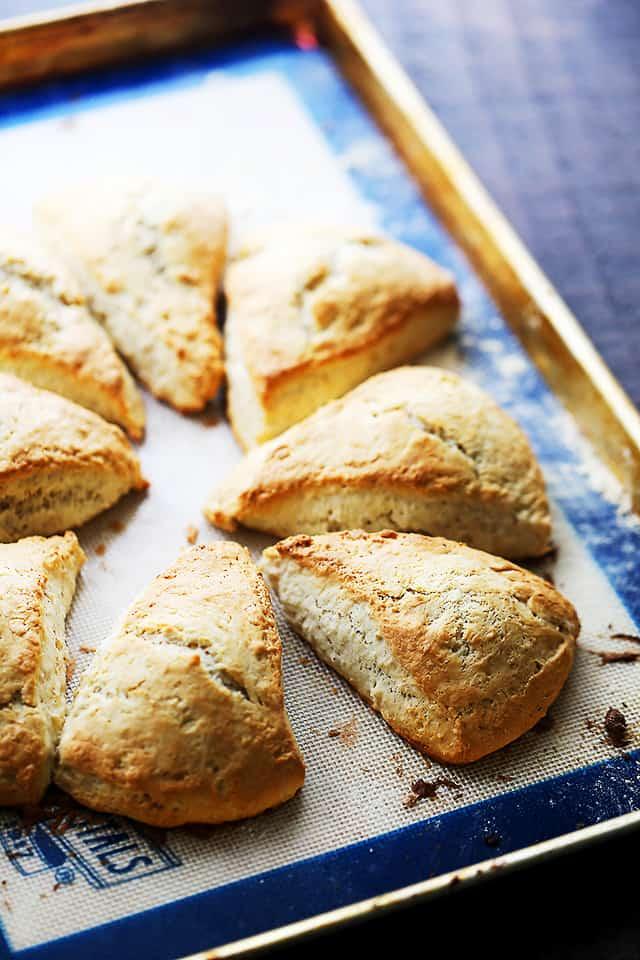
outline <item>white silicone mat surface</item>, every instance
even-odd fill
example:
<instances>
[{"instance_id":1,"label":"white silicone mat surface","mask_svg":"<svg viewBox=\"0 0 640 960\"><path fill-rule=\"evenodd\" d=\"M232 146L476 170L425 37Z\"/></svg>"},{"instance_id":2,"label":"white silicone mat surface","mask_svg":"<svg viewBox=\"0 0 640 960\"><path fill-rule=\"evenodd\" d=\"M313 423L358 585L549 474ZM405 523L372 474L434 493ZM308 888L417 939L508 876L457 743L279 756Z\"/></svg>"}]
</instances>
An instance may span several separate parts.
<instances>
[{"instance_id":1,"label":"white silicone mat surface","mask_svg":"<svg viewBox=\"0 0 640 960\"><path fill-rule=\"evenodd\" d=\"M591 650L620 649L610 634L638 632L601 569L556 504L554 514L558 560L545 566L577 607L584 626L575 670L553 711L553 727L527 736L494 756L468 768L443 771L403 743L282 623L287 708L308 767L307 781L301 794L286 806L249 821L199 833L177 829L161 842L150 841L127 822L111 863L131 864L131 849L147 862L131 867L136 883L119 883L117 871L101 881L99 850L84 844L87 861L94 857L98 879L92 884L80 870L56 880L48 868L17 876L15 859L0 857L2 923L14 949L24 948L299 859L330 850L615 754L601 727L606 708L623 703L634 745L640 709L638 664L603 665ZM13 186L2 195L2 218L28 226L32 201L49 189L86 176L113 172L153 174L198 181L227 198L235 235L256 224L285 219L348 221L395 230L388 199L375 203L359 195L351 172L398 162L378 135L334 151L290 84L275 72L233 76L213 69L189 84L143 91L128 99L75 105L69 112L0 128L2 182ZM133 496L79 532L88 558L68 626L75 685L97 647L136 595L186 544L187 527L197 526L200 543L220 537L200 515L206 495L240 455L218 404L201 417L185 418L147 397L148 433L140 452L151 486L147 496ZM428 358L479 379L517 417L526 413L519 393L530 364L513 341L503 335L503 321L495 314L491 337L475 321L487 300L460 257L457 272L465 305L460 335ZM573 462L543 459L552 494L569 486L597 488L611 501L619 495L614 483L578 437L569 418L554 404L546 427L580 453ZM444 775L457 785L411 807L404 805L413 780ZM500 377L491 382L473 357L488 356ZM238 538L257 551L269 541L249 535ZM620 501L618 523L633 526ZM83 837L69 835L69 842L82 849ZM632 576L635 557L627 558Z\"/></svg>"}]
</instances>

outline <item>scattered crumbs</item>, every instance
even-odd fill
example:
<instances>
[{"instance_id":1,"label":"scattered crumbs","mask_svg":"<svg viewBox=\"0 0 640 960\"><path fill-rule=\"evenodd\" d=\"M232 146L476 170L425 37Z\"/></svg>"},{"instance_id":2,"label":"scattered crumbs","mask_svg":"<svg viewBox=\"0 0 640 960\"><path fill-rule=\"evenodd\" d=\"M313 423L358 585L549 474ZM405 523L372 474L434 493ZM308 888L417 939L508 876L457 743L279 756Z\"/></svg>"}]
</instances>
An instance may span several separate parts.
<instances>
[{"instance_id":1,"label":"scattered crumbs","mask_svg":"<svg viewBox=\"0 0 640 960\"><path fill-rule=\"evenodd\" d=\"M7 885L7 881L8 880L4 879L1 881L0 882L2 886L6 886Z\"/></svg>"},{"instance_id":2,"label":"scattered crumbs","mask_svg":"<svg viewBox=\"0 0 640 960\"><path fill-rule=\"evenodd\" d=\"M312 660L308 657L304 656L301 656L298 661L301 666L306 666L310 664Z\"/></svg>"},{"instance_id":3,"label":"scattered crumbs","mask_svg":"<svg viewBox=\"0 0 640 960\"><path fill-rule=\"evenodd\" d=\"M42 892L39 894L40 898L41 899L45 899L47 898L47 894Z\"/></svg>"},{"instance_id":4,"label":"scattered crumbs","mask_svg":"<svg viewBox=\"0 0 640 960\"><path fill-rule=\"evenodd\" d=\"M75 672L76 662L75 658L68 658L66 666L66 678L67 682L71 681Z\"/></svg>"},{"instance_id":5,"label":"scattered crumbs","mask_svg":"<svg viewBox=\"0 0 640 960\"><path fill-rule=\"evenodd\" d=\"M624 640L640 644L640 636L635 635L626 633L611 633L611 639L618 640Z\"/></svg>"},{"instance_id":6,"label":"scattered crumbs","mask_svg":"<svg viewBox=\"0 0 640 960\"><path fill-rule=\"evenodd\" d=\"M82 653L89 654L94 653L96 652L96 648L91 646L85 645L81 645L78 650Z\"/></svg>"},{"instance_id":7,"label":"scattered crumbs","mask_svg":"<svg viewBox=\"0 0 640 960\"><path fill-rule=\"evenodd\" d=\"M117 533L121 532L125 529L125 525L119 520L114 520L110 525L111 530Z\"/></svg>"},{"instance_id":8,"label":"scattered crumbs","mask_svg":"<svg viewBox=\"0 0 640 960\"><path fill-rule=\"evenodd\" d=\"M609 740L614 746L621 747L626 745L628 738L627 722L625 717L617 708L609 707L605 715L604 724L605 731Z\"/></svg>"},{"instance_id":9,"label":"scattered crumbs","mask_svg":"<svg viewBox=\"0 0 640 960\"><path fill-rule=\"evenodd\" d=\"M594 721L589 718L585 718L585 724L588 730L592 731L594 728Z\"/></svg>"},{"instance_id":10,"label":"scattered crumbs","mask_svg":"<svg viewBox=\"0 0 640 960\"><path fill-rule=\"evenodd\" d=\"M335 696L337 696L339 692L338 688L332 685L329 689L330 689L330 693Z\"/></svg>"},{"instance_id":11,"label":"scattered crumbs","mask_svg":"<svg viewBox=\"0 0 640 960\"><path fill-rule=\"evenodd\" d=\"M420 801L424 799L435 799L439 788L443 787L460 792L460 786L452 780L446 777L440 777L430 782L420 779L411 784L411 792L405 799L403 804L405 808L409 809L414 807Z\"/></svg>"},{"instance_id":12,"label":"scattered crumbs","mask_svg":"<svg viewBox=\"0 0 640 960\"><path fill-rule=\"evenodd\" d=\"M186 538L188 543L192 545L196 544L198 538L199 532L196 526L189 524L186 529Z\"/></svg>"},{"instance_id":13,"label":"scattered crumbs","mask_svg":"<svg viewBox=\"0 0 640 960\"><path fill-rule=\"evenodd\" d=\"M12 906L9 900L5 898L4 897L3 902L5 907L8 912L12 912Z\"/></svg>"},{"instance_id":14,"label":"scattered crumbs","mask_svg":"<svg viewBox=\"0 0 640 960\"><path fill-rule=\"evenodd\" d=\"M57 892L61 885L59 882L55 882L57 883L54 883L53 888L52 887L53 892Z\"/></svg>"},{"instance_id":15,"label":"scattered crumbs","mask_svg":"<svg viewBox=\"0 0 640 960\"><path fill-rule=\"evenodd\" d=\"M484 835L484 842L487 846L491 848L495 848L499 846L502 840L501 836L497 832L492 832Z\"/></svg>"},{"instance_id":16,"label":"scattered crumbs","mask_svg":"<svg viewBox=\"0 0 640 960\"><path fill-rule=\"evenodd\" d=\"M106 552L106 547L104 543L100 543L95 547L95 551L96 555L100 556L104 556Z\"/></svg>"},{"instance_id":17,"label":"scattered crumbs","mask_svg":"<svg viewBox=\"0 0 640 960\"><path fill-rule=\"evenodd\" d=\"M633 662L640 659L640 652L632 651L621 651L617 652L600 652L601 664L603 665L611 663L624 662Z\"/></svg>"},{"instance_id":18,"label":"scattered crumbs","mask_svg":"<svg viewBox=\"0 0 640 960\"><path fill-rule=\"evenodd\" d=\"M391 761L394 766L394 770L396 774L399 778L402 778L404 774L404 770L402 758L402 754L399 752L395 752L397 753L392 754L390 758Z\"/></svg>"},{"instance_id":19,"label":"scattered crumbs","mask_svg":"<svg viewBox=\"0 0 640 960\"><path fill-rule=\"evenodd\" d=\"M549 711L539 720L533 728L534 733L539 734L545 733L553 728L555 724L555 720Z\"/></svg>"},{"instance_id":20,"label":"scattered crumbs","mask_svg":"<svg viewBox=\"0 0 640 960\"><path fill-rule=\"evenodd\" d=\"M332 738L338 738L344 746L351 747L355 745L357 741L358 734L356 717L354 716L349 720L329 730L326 734Z\"/></svg>"}]
</instances>

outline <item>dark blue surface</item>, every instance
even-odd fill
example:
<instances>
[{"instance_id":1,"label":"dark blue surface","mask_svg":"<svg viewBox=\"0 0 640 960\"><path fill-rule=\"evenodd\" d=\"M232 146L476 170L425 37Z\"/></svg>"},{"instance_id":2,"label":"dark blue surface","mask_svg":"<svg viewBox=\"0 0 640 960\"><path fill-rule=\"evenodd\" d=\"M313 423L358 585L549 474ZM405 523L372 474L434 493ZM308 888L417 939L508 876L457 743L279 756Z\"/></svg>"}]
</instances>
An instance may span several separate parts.
<instances>
[{"instance_id":1,"label":"dark blue surface","mask_svg":"<svg viewBox=\"0 0 640 960\"><path fill-rule=\"evenodd\" d=\"M430 820L401 831L182 901L22 955L70 958L88 956L175 956L312 914L487 857L484 837L488 830L501 834L500 852L517 848L640 806L640 784L635 760L618 759ZM551 489L636 619L640 619L640 598L637 581L628 572L637 570L639 535L621 524L615 510L584 483L575 453L564 444L561 436L539 426L557 414L557 404L530 366L519 376L517 398L504 391L494 357L481 346L490 332L505 355L518 355L519 348L506 328L495 329L493 308L458 255L421 204L416 190L385 143L380 141L378 163L351 171L361 192L381 209L384 226L392 233L435 255L455 270L470 306L465 319L463 350L477 374L526 426L547 469ZM236 70L278 69L294 84L337 154L372 136L372 125L319 54L296 54L278 45L266 48L245 46L238 56L179 58L164 66L112 72L0 100L0 122L14 122L59 109L82 109L89 103L147 91L157 84L192 82L199 72L214 65Z\"/></svg>"},{"instance_id":2,"label":"dark blue surface","mask_svg":"<svg viewBox=\"0 0 640 960\"><path fill-rule=\"evenodd\" d=\"M636 403L640 403L640 246L637 241L640 211L640 3L633 0L365 0L362 4L512 223L560 291Z\"/></svg>"}]
</instances>

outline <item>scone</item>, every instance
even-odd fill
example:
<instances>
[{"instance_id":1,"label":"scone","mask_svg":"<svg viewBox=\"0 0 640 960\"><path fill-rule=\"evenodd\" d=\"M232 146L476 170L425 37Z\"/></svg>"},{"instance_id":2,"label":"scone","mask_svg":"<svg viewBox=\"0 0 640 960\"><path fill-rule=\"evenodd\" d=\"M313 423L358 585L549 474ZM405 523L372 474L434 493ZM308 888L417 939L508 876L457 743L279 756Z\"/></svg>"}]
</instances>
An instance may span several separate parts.
<instances>
[{"instance_id":1,"label":"scone","mask_svg":"<svg viewBox=\"0 0 640 960\"><path fill-rule=\"evenodd\" d=\"M48 391L41 390L14 376L0 373L0 542L8 542L33 534L48 535L81 525L112 505L131 489L143 490L148 485L141 474L139 461L122 431L90 411Z\"/></svg>"},{"instance_id":2,"label":"scone","mask_svg":"<svg viewBox=\"0 0 640 960\"><path fill-rule=\"evenodd\" d=\"M0 805L37 804L49 783L55 751L65 713L66 666L65 621L75 590L76 578L85 557L74 534L69 532L63 537L30 537L11 544L0 544Z\"/></svg>"},{"instance_id":3,"label":"scone","mask_svg":"<svg viewBox=\"0 0 640 960\"><path fill-rule=\"evenodd\" d=\"M277 438L250 452L212 495L204 511L211 522L229 531L241 524L280 536L358 528L373 530L389 528L449 537L489 551L514 558L542 555L549 549L550 519L543 478L526 437L512 419L481 390L452 373L429 367L405 367L374 376L339 400L330 403Z\"/></svg>"},{"instance_id":4,"label":"scone","mask_svg":"<svg viewBox=\"0 0 640 960\"><path fill-rule=\"evenodd\" d=\"M117 179L87 183L47 199L40 204L35 213L51 243L64 249L88 299L88 303L136 374L155 396L183 412L199 411L216 393L223 377L222 340L216 325L215 302L225 257L226 237L226 215L220 200L210 195L196 193L174 184L155 181Z\"/></svg>"},{"instance_id":5,"label":"scone","mask_svg":"<svg viewBox=\"0 0 640 960\"><path fill-rule=\"evenodd\" d=\"M236 436L245 449L273 437L375 373L408 361L442 339L455 323L459 304L453 277L421 253L402 244L352 228L293 226L274 228L240 252L228 269L225 283L228 306L225 333L229 416Z\"/></svg>"},{"instance_id":6,"label":"scone","mask_svg":"<svg viewBox=\"0 0 640 960\"><path fill-rule=\"evenodd\" d=\"M92 410L106 419L122 426L133 439L140 440L144 434L145 414L142 399L128 371L116 353L106 333L89 313L79 289L66 268L33 238L4 229L0 233L0 371L18 375L39 387L48 389Z\"/></svg>"},{"instance_id":7,"label":"scone","mask_svg":"<svg viewBox=\"0 0 640 960\"><path fill-rule=\"evenodd\" d=\"M60 741L56 783L82 803L95 809L127 815L149 824L168 827L190 822L215 823L252 816L291 798L304 783L304 766L284 709L281 668L281 645L267 589L246 548L227 541L185 549L172 567L156 578L129 610L120 628L100 649L81 683Z\"/></svg>"},{"instance_id":8,"label":"scone","mask_svg":"<svg viewBox=\"0 0 640 960\"><path fill-rule=\"evenodd\" d=\"M546 581L502 559L444 539L385 531L377 534L351 531L310 537L298 535L264 551L262 567L294 629L404 738L439 761L460 764L479 759L519 737L544 715L561 690L572 665L579 622L572 605Z\"/></svg>"}]
</instances>

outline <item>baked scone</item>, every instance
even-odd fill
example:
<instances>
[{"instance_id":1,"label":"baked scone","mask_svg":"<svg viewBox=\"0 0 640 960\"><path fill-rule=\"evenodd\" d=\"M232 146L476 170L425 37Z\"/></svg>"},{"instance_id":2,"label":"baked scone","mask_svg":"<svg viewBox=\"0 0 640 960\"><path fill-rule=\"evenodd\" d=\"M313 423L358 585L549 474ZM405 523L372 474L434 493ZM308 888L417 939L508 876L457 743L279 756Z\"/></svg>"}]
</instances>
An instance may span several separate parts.
<instances>
[{"instance_id":1,"label":"baked scone","mask_svg":"<svg viewBox=\"0 0 640 960\"><path fill-rule=\"evenodd\" d=\"M74 533L69 532L63 537L30 537L11 544L0 544L0 805L37 804L49 783L55 751L65 713L66 666L65 619L74 594L77 575L85 559Z\"/></svg>"},{"instance_id":2,"label":"baked scone","mask_svg":"<svg viewBox=\"0 0 640 960\"><path fill-rule=\"evenodd\" d=\"M145 489L148 484L141 474L139 461L122 431L92 412L49 391L41 390L14 376L0 373L0 542L9 542L32 534L49 535L82 524L112 505L129 491Z\"/></svg>"},{"instance_id":3,"label":"baked scone","mask_svg":"<svg viewBox=\"0 0 640 960\"><path fill-rule=\"evenodd\" d=\"M342 398L325 406L306 420L246 455L211 497L204 511L210 522L230 531L239 523L280 536L357 528L372 530L391 528L448 537L511 558L542 555L549 549L550 519L543 477L527 440L516 423L476 386L447 371L425 367L404 367L374 376Z\"/></svg>"},{"instance_id":4,"label":"baked scone","mask_svg":"<svg viewBox=\"0 0 640 960\"><path fill-rule=\"evenodd\" d=\"M304 783L304 767L284 707L281 670L281 645L267 588L245 548L229 541L185 549L172 567L156 578L129 610L120 628L101 648L81 682L60 741L56 783L82 803L95 809L127 815L153 825L169 827L189 822L216 823L252 816L291 798Z\"/></svg>"},{"instance_id":5,"label":"baked scone","mask_svg":"<svg viewBox=\"0 0 640 960\"><path fill-rule=\"evenodd\" d=\"M225 284L227 299L225 342L229 417L238 440L246 449L275 436L328 402L342 395L373 374L408 361L445 337L456 321L459 302L453 277L418 251L392 240L347 227L311 227L297 225L274 228L241 250L228 269Z\"/></svg>"},{"instance_id":6,"label":"baked scone","mask_svg":"<svg viewBox=\"0 0 640 960\"><path fill-rule=\"evenodd\" d=\"M136 374L155 396L183 412L199 411L216 393L223 377L222 340L216 325L215 302L225 257L226 237L226 216L222 203L215 197L195 192L169 182L116 179L87 183L42 201L35 213L51 242L64 249L88 299L88 303Z\"/></svg>"},{"instance_id":7,"label":"baked scone","mask_svg":"<svg viewBox=\"0 0 640 960\"><path fill-rule=\"evenodd\" d=\"M295 630L377 710L397 733L431 756L446 763L467 763L499 749L532 727L546 712L564 685L572 665L579 622L572 605L546 581L504 560L448 540L386 531L372 535L359 530L315 536L296 536L265 550L262 567Z\"/></svg>"},{"instance_id":8,"label":"baked scone","mask_svg":"<svg viewBox=\"0 0 640 960\"><path fill-rule=\"evenodd\" d=\"M106 419L122 426L133 439L140 440L144 434L145 414L142 399L128 371L114 349L106 333L89 313L79 289L66 267L34 239L5 229L0 232L0 371L13 373L42 388L48 389L92 410Z\"/></svg>"}]
</instances>

